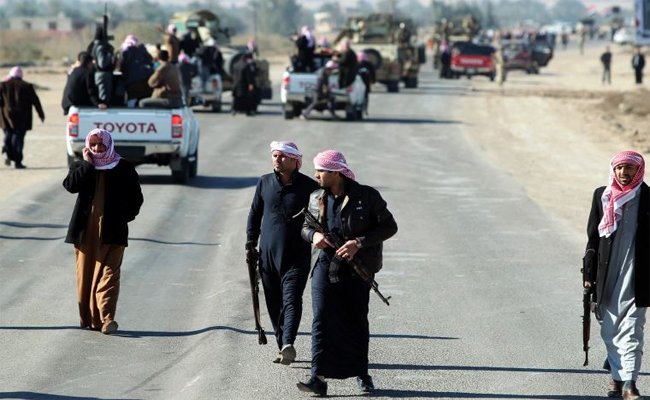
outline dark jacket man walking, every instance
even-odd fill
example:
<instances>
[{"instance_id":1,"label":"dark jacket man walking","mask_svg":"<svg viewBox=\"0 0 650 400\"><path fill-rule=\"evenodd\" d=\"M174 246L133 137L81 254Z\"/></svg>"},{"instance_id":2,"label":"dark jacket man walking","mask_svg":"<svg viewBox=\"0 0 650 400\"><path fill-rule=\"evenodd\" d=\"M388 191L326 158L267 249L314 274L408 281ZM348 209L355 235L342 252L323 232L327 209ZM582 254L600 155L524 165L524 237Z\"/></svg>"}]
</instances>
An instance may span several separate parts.
<instances>
[{"instance_id":1,"label":"dark jacket man walking","mask_svg":"<svg viewBox=\"0 0 650 400\"><path fill-rule=\"evenodd\" d=\"M637 46L631 62L633 68L635 72L635 84L641 84L643 79L643 70L645 66L645 58L641 51L641 47Z\"/></svg>"},{"instance_id":2,"label":"dark jacket man walking","mask_svg":"<svg viewBox=\"0 0 650 400\"><path fill-rule=\"evenodd\" d=\"M134 220L138 214L143 201L138 175L133 165L119 156L115 151L112 138L109 132L102 129L94 129L86 136L86 146L83 150L83 159L72 164L62 185L69 192L78 194L76 203L70 222L65 242L74 244L76 262L77 290L80 320L80 327L100 331L105 334L111 334L117 331L118 327L115 317L120 286L121 266L125 249L128 244L128 223Z\"/></svg>"},{"instance_id":3,"label":"dark jacket man walking","mask_svg":"<svg viewBox=\"0 0 650 400\"><path fill-rule=\"evenodd\" d=\"M328 394L325 378L343 379L356 376L359 388L364 394L374 391L374 384L368 372L369 327L368 318L370 285L359 277L347 261L355 259L374 273L382 267L382 243L397 232L397 225L384 200L376 189L357 183L342 153L332 150L319 153L314 159L315 175L321 188L310 195L309 210L330 232L338 234L347 241L337 250L330 241L307 224L303 224L302 237L315 248L312 282L312 302L313 312L311 380L297 385L301 391L324 395Z\"/></svg>"},{"instance_id":4,"label":"dark jacket man walking","mask_svg":"<svg viewBox=\"0 0 650 400\"><path fill-rule=\"evenodd\" d=\"M270 146L274 172L262 176L258 182L249 213L247 224L247 258L254 257L254 250L259 238L259 268L268 312L274 329L279 352L274 362L289 365L296 359L294 344L302 314L302 297L309 273L310 245L301 239L302 218L291 218L307 206L310 194L319 186L315 181L299 172L302 162L302 156L294 143L273 141Z\"/></svg>"},{"instance_id":5,"label":"dark jacket man walking","mask_svg":"<svg viewBox=\"0 0 650 400\"><path fill-rule=\"evenodd\" d=\"M45 117L44 112L33 85L23 80L23 72L21 68L16 66L11 69L7 80L0 83L0 126L4 131L4 142L2 152L5 153L5 165L10 166L12 161L15 163L15 168L20 169L26 168L22 163L23 157L24 139L27 131L32 129L32 107L34 107L41 121L44 122Z\"/></svg>"},{"instance_id":6,"label":"dark jacket man walking","mask_svg":"<svg viewBox=\"0 0 650 400\"><path fill-rule=\"evenodd\" d=\"M607 397L622 397L626 400L640 398L636 383L641 368L646 310L650 303L650 201L650 188L643 182L645 162L641 154L631 151L625 151L615 155L610 162L609 185L595 189L587 229L588 237L583 274L583 287L595 289L596 316L601 324L601 334L607 350L607 363L612 379L608 385Z\"/></svg>"}]
</instances>

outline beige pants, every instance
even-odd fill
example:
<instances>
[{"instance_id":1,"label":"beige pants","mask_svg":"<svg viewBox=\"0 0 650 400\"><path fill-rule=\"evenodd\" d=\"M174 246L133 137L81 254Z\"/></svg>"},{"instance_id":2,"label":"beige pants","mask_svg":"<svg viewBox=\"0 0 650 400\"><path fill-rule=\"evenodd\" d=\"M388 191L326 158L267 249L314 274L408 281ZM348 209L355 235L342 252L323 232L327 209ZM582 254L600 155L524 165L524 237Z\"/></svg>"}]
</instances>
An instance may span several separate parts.
<instances>
[{"instance_id":1,"label":"beige pants","mask_svg":"<svg viewBox=\"0 0 650 400\"><path fill-rule=\"evenodd\" d=\"M81 327L100 330L104 324L114 320L119 292L120 280L120 269L125 248L125 246L98 244L94 246L75 246L77 286L77 290Z\"/></svg>"}]
</instances>

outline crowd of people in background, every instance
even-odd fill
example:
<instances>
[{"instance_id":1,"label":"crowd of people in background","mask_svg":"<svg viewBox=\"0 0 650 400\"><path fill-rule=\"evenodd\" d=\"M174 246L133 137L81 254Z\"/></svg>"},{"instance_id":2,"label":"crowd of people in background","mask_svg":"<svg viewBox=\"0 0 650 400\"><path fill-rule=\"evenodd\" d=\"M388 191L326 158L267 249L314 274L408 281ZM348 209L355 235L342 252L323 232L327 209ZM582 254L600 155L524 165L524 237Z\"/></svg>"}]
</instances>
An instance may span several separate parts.
<instances>
[{"instance_id":1,"label":"crowd of people in background","mask_svg":"<svg viewBox=\"0 0 650 400\"><path fill-rule=\"evenodd\" d=\"M226 73L224 69L224 57L214 37L201 38L197 29L190 29L179 39L175 25L171 24L165 30L158 28L162 35L161 42L149 49L132 34L127 35L117 51L112 45L102 26L98 27L92 40L85 50L79 53L76 62L70 68L62 102L63 112L67 114L71 106L93 106L103 109L110 107L177 107L191 104L192 81L198 76L200 80L199 93L209 93L208 83L211 76L218 74L223 78ZM232 78L233 84L233 114L240 112L250 115L254 115L260 102L260 95L257 86L257 72L254 55L257 51L254 40L248 43L248 50L233 65Z\"/></svg>"}]
</instances>

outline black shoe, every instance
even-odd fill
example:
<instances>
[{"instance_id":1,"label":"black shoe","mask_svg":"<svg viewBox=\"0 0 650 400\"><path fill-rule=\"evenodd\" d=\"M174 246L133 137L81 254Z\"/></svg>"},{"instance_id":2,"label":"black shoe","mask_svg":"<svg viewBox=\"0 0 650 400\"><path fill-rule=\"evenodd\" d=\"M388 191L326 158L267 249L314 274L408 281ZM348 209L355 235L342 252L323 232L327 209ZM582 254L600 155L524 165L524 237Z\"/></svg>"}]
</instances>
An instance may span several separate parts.
<instances>
[{"instance_id":1,"label":"black shoe","mask_svg":"<svg viewBox=\"0 0 650 400\"><path fill-rule=\"evenodd\" d=\"M360 376L356 378L359 389L364 393L370 393L374 391L375 389L374 384L370 375L366 375L364 376Z\"/></svg>"},{"instance_id":2,"label":"black shoe","mask_svg":"<svg viewBox=\"0 0 650 400\"><path fill-rule=\"evenodd\" d=\"M24 169L27 167L24 164L20 163L16 163L15 166L16 169Z\"/></svg>"},{"instance_id":3,"label":"black shoe","mask_svg":"<svg viewBox=\"0 0 650 400\"><path fill-rule=\"evenodd\" d=\"M300 382L296 385L300 391L305 392L313 393L319 396L327 396L327 382L320 380L318 377L312 376L308 382L302 383L304 382Z\"/></svg>"}]
</instances>

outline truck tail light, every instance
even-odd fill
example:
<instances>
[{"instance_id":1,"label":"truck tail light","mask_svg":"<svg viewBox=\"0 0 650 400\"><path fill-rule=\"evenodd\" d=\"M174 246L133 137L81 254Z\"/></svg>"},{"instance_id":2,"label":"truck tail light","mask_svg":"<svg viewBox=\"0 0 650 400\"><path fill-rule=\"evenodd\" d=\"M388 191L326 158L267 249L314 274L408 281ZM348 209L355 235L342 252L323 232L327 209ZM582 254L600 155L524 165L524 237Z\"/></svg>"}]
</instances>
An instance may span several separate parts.
<instances>
[{"instance_id":1,"label":"truck tail light","mask_svg":"<svg viewBox=\"0 0 650 400\"><path fill-rule=\"evenodd\" d=\"M77 113L69 114L67 126L68 136L73 137L78 137L79 133L79 114Z\"/></svg>"},{"instance_id":2,"label":"truck tail light","mask_svg":"<svg viewBox=\"0 0 650 400\"><path fill-rule=\"evenodd\" d=\"M217 91L219 88L219 81L217 79L213 79L212 82L212 87L214 91Z\"/></svg>"},{"instance_id":3,"label":"truck tail light","mask_svg":"<svg viewBox=\"0 0 650 400\"><path fill-rule=\"evenodd\" d=\"M352 93L354 84L352 84L346 88L346 90L348 93Z\"/></svg>"},{"instance_id":4,"label":"truck tail light","mask_svg":"<svg viewBox=\"0 0 650 400\"><path fill-rule=\"evenodd\" d=\"M282 84L284 89L287 90L288 90L290 82L290 77L291 76L287 75L283 77Z\"/></svg>"},{"instance_id":5,"label":"truck tail light","mask_svg":"<svg viewBox=\"0 0 650 400\"><path fill-rule=\"evenodd\" d=\"M171 119L172 129L172 138L182 138L183 134L183 120L181 116L176 114L174 114Z\"/></svg>"}]
</instances>

